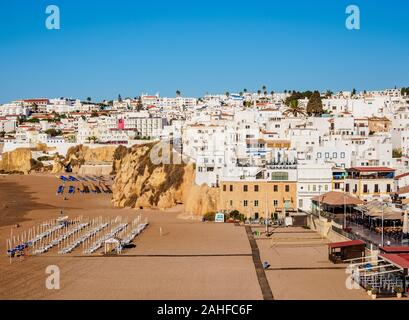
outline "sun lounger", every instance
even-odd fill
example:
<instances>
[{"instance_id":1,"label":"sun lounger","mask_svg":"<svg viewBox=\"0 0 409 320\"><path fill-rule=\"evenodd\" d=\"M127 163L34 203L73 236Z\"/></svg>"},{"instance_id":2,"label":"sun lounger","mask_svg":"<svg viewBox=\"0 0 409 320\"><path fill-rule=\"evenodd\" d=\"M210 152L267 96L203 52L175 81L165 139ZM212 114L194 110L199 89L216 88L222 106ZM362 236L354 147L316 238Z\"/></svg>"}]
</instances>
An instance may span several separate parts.
<instances>
[{"instance_id":1,"label":"sun lounger","mask_svg":"<svg viewBox=\"0 0 409 320\"><path fill-rule=\"evenodd\" d=\"M64 186L59 186L57 190L57 195L59 195L63 194L64 188Z\"/></svg>"}]
</instances>

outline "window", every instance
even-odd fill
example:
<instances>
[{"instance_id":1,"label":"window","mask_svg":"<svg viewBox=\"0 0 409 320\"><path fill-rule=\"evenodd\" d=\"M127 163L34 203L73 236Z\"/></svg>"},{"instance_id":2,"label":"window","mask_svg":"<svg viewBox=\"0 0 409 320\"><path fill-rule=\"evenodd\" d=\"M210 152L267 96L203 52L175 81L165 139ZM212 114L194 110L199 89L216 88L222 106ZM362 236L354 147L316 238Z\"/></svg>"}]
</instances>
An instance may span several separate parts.
<instances>
[{"instance_id":1,"label":"window","mask_svg":"<svg viewBox=\"0 0 409 320\"><path fill-rule=\"evenodd\" d=\"M230 192L234 191L233 190L233 185L230 185Z\"/></svg>"},{"instance_id":2,"label":"window","mask_svg":"<svg viewBox=\"0 0 409 320\"><path fill-rule=\"evenodd\" d=\"M387 184L386 188L386 192L390 193L391 191L391 185L389 184Z\"/></svg>"},{"instance_id":3,"label":"window","mask_svg":"<svg viewBox=\"0 0 409 320\"><path fill-rule=\"evenodd\" d=\"M349 184L345 184L345 191L348 192L349 192Z\"/></svg>"},{"instance_id":4,"label":"window","mask_svg":"<svg viewBox=\"0 0 409 320\"><path fill-rule=\"evenodd\" d=\"M325 154L325 158L329 158L329 152L326 152Z\"/></svg>"},{"instance_id":5,"label":"window","mask_svg":"<svg viewBox=\"0 0 409 320\"><path fill-rule=\"evenodd\" d=\"M313 185L313 192L316 192L316 185Z\"/></svg>"},{"instance_id":6,"label":"window","mask_svg":"<svg viewBox=\"0 0 409 320\"><path fill-rule=\"evenodd\" d=\"M322 158L322 153L320 152L317 153L317 158Z\"/></svg>"},{"instance_id":7,"label":"window","mask_svg":"<svg viewBox=\"0 0 409 320\"><path fill-rule=\"evenodd\" d=\"M364 184L363 187L363 193L368 193L368 188L367 184Z\"/></svg>"},{"instance_id":8,"label":"window","mask_svg":"<svg viewBox=\"0 0 409 320\"><path fill-rule=\"evenodd\" d=\"M275 207L278 206L278 200L273 200L273 204Z\"/></svg>"},{"instance_id":9,"label":"window","mask_svg":"<svg viewBox=\"0 0 409 320\"><path fill-rule=\"evenodd\" d=\"M345 158L345 152L341 152L340 155L341 158Z\"/></svg>"},{"instance_id":10,"label":"window","mask_svg":"<svg viewBox=\"0 0 409 320\"><path fill-rule=\"evenodd\" d=\"M328 185L325 185L324 187L325 191L328 191Z\"/></svg>"},{"instance_id":11,"label":"window","mask_svg":"<svg viewBox=\"0 0 409 320\"><path fill-rule=\"evenodd\" d=\"M254 185L254 191L257 192L259 191L259 186L258 185Z\"/></svg>"},{"instance_id":12,"label":"window","mask_svg":"<svg viewBox=\"0 0 409 320\"><path fill-rule=\"evenodd\" d=\"M259 203L259 201L257 200L254 201L254 206L257 207L258 207Z\"/></svg>"},{"instance_id":13,"label":"window","mask_svg":"<svg viewBox=\"0 0 409 320\"><path fill-rule=\"evenodd\" d=\"M246 207L248 206L248 200L244 200L243 202L243 206Z\"/></svg>"},{"instance_id":14,"label":"window","mask_svg":"<svg viewBox=\"0 0 409 320\"><path fill-rule=\"evenodd\" d=\"M374 193L379 193L379 186L380 185L376 184L374 186Z\"/></svg>"},{"instance_id":15,"label":"window","mask_svg":"<svg viewBox=\"0 0 409 320\"><path fill-rule=\"evenodd\" d=\"M289 185L285 185L285 192L290 192L290 186Z\"/></svg>"},{"instance_id":16,"label":"window","mask_svg":"<svg viewBox=\"0 0 409 320\"><path fill-rule=\"evenodd\" d=\"M233 206L233 200L230 200L230 206Z\"/></svg>"},{"instance_id":17,"label":"window","mask_svg":"<svg viewBox=\"0 0 409 320\"><path fill-rule=\"evenodd\" d=\"M340 183L335 183L334 186L335 189L340 189Z\"/></svg>"},{"instance_id":18,"label":"window","mask_svg":"<svg viewBox=\"0 0 409 320\"><path fill-rule=\"evenodd\" d=\"M287 180L288 180L288 172L272 172L271 174L272 180L280 181Z\"/></svg>"},{"instance_id":19,"label":"window","mask_svg":"<svg viewBox=\"0 0 409 320\"><path fill-rule=\"evenodd\" d=\"M226 191L227 187L226 189L226 185L223 185L223 191Z\"/></svg>"},{"instance_id":20,"label":"window","mask_svg":"<svg viewBox=\"0 0 409 320\"><path fill-rule=\"evenodd\" d=\"M302 208L303 206L303 199L299 199L299 208Z\"/></svg>"},{"instance_id":21,"label":"window","mask_svg":"<svg viewBox=\"0 0 409 320\"><path fill-rule=\"evenodd\" d=\"M333 158L336 159L337 157L337 153L335 152L333 152Z\"/></svg>"},{"instance_id":22,"label":"window","mask_svg":"<svg viewBox=\"0 0 409 320\"><path fill-rule=\"evenodd\" d=\"M278 185L274 185L273 187L273 191L276 192L278 192Z\"/></svg>"},{"instance_id":23,"label":"window","mask_svg":"<svg viewBox=\"0 0 409 320\"><path fill-rule=\"evenodd\" d=\"M243 186L243 191L246 192L248 191L248 186L246 185Z\"/></svg>"}]
</instances>

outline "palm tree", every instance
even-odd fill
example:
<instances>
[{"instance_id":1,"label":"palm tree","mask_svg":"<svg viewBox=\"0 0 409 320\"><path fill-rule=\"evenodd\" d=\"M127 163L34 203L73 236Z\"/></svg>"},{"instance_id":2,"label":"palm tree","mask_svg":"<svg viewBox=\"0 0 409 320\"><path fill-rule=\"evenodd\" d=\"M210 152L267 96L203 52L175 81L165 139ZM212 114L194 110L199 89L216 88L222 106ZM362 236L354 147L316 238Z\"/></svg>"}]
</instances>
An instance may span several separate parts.
<instances>
[{"instance_id":1,"label":"palm tree","mask_svg":"<svg viewBox=\"0 0 409 320\"><path fill-rule=\"evenodd\" d=\"M247 93L247 89L245 88L243 89L244 93Z\"/></svg>"},{"instance_id":2,"label":"palm tree","mask_svg":"<svg viewBox=\"0 0 409 320\"><path fill-rule=\"evenodd\" d=\"M243 92L241 92L238 94L242 97L243 96Z\"/></svg>"},{"instance_id":3,"label":"palm tree","mask_svg":"<svg viewBox=\"0 0 409 320\"><path fill-rule=\"evenodd\" d=\"M275 92L273 91L270 92L270 93L272 97L274 96Z\"/></svg>"},{"instance_id":4,"label":"palm tree","mask_svg":"<svg viewBox=\"0 0 409 320\"><path fill-rule=\"evenodd\" d=\"M179 97L180 97L181 93L181 91L180 90L176 90L176 96Z\"/></svg>"},{"instance_id":5,"label":"palm tree","mask_svg":"<svg viewBox=\"0 0 409 320\"><path fill-rule=\"evenodd\" d=\"M261 90L258 90L257 92L260 97L261 94Z\"/></svg>"},{"instance_id":6,"label":"palm tree","mask_svg":"<svg viewBox=\"0 0 409 320\"><path fill-rule=\"evenodd\" d=\"M263 91L266 91L267 89L266 85L263 85L262 88Z\"/></svg>"},{"instance_id":7,"label":"palm tree","mask_svg":"<svg viewBox=\"0 0 409 320\"><path fill-rule=\"evenodd\" d=\"M300 105L299 107L299 103L297 99L293 99L292 101L291 99L290 105L291 106L287 107L283 114L287 116L288 115L292 115L295 117L297 117L299 115L305 115L306 113L304 109Z\"/></svg>"},{"instance_id":8,"label":"palm tree","mask_svg":"<svg viewBox=\"0 0 409 320\"><path fill-rule=\"evenodd\" d=\"M267 96L267 92L268 91L264 90L264 96Z\"/></svg>"},{"instance_id":9,"label":"palm tree","mask_svg":"<svg viewBox=\"0 0 409 320\"><path fill-rule=\"evenodd\" d=\"M225 94L227 97L227 99L230 95L229 91L228 93L227 91Z\"/></svg>"},{"instance_id":10,"label":"palm tree","mask_svg":"<svg viewBox=\"0 0 409 320\"><path fill-rule=\"evenodd\" d=\"M88 97L86 98L87 102L91 102L92 98L91 100L91 97Z\"/></svg>"}]
</instances>

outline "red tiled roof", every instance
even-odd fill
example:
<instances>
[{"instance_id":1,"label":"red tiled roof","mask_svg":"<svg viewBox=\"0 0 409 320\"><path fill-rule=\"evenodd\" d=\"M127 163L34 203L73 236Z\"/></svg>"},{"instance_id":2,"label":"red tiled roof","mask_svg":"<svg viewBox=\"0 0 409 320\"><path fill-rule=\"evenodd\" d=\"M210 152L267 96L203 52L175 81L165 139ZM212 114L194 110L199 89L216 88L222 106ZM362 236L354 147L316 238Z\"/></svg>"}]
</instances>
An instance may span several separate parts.
<instances>
[{"instance_id":1,"label":"red tiled roof","mask_svg":"<svg viewBox=\"0 0 409 320\"><path fill-rule=\"evenodd\" d=\"M401 178L405 177L409 175L409 172L408 172L395 176L395 178L393 179L397 180Z\"/></svg>"},{"instance_id":2,"label":"red tiled roof","mask_svg":"<svg viewBox=\"0 0 409 320\"><path fill-rule=\"evenodd\" d=\"M49 100L50 99L25 99L27 100L23 100L23 101L28 103L37 102L47 102L48 104Z\"/></svg>"},{"instance_id":3,"label":"red tiled roof","mask_svg":"<svg viewBox=\"0 0 409 320\"><path fill-rule=\"evenodd\" d=\"M351 168L347 170L349 170L363 172L393 172L396 170L391 168L385 167L351 167Z\"/></svg>"},{"instance_id":4,"label":"red tiled roof","mask_svg":"<svg viewBox=\"0 0 409 320\"><path fill-rule=\"evenodd\" d=\"M385 252L388 253L409 253L409 246L394 246L392 247L380 247L380 250Z\"/></svg>"},{"instance_id":5,"label":"red tiled roof","mask_svg":"<svg viewBox=\"0 0 409 320\"><path fill-rule=\"evenodd\" d=\"M409 193L409 186L405 186L400 188L394 193L399 195L401 194L404 194Z\"/></svg>"},{"instance_id":6,"label":"red tiled roof","mask_svg":"<svg viewBox=\"0 0 409 320\"><path fill-rule=\"evenodd\" d=\"M334 243L330 243L328 244L329 248L340 248L359 245L364 245L365 243L364 241L360 240L350 240L352 241L338 242Z\"/></svg>"},{"instance_id":7,"label":"red tiled roof","mask_svg":"<svg viewBox=\"0 0 409 320\"><path fill-rule=\"evenodd\" d=\"M401 268L408 269L409 269L409 254L407 253L403 254L380 254L380 258L381 257L393 264Z\"/></svg>"}]
</instances>

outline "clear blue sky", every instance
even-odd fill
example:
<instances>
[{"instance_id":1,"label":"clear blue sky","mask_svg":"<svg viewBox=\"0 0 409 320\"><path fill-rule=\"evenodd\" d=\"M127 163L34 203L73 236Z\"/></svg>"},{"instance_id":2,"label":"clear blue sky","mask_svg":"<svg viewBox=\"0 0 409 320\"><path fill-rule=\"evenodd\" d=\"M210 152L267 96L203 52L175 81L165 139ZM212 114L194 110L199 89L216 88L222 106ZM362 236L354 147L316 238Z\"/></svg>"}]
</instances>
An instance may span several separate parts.
<instances>
[{"instance_id":1,"label":"clear blue sky","mask_svg":"<svg viewBox=\"0 0 409 320\"><path fill-rule=\"evenodd\" d=\"M92 0L2 0L0 4L0 102L21 98L44 97L115 98L119 93L123 96L135 96L145 92L174 95L177 88L186 96L220 92L239 92L244 88L256 90L265 84L269 91L317 89L350 90L354 87L359 90L409 85L409 0L376 1L372 0L346 1L342 0L280 1L268 0L236 1L210 0L100 1ZM345 8L350 4L358 4L361 10L361 31L350 31L345 28ZM61 30L46 30L45 25L45 7L50 4L58 5L61 12Z\"/></svg>"}]
</instances>

